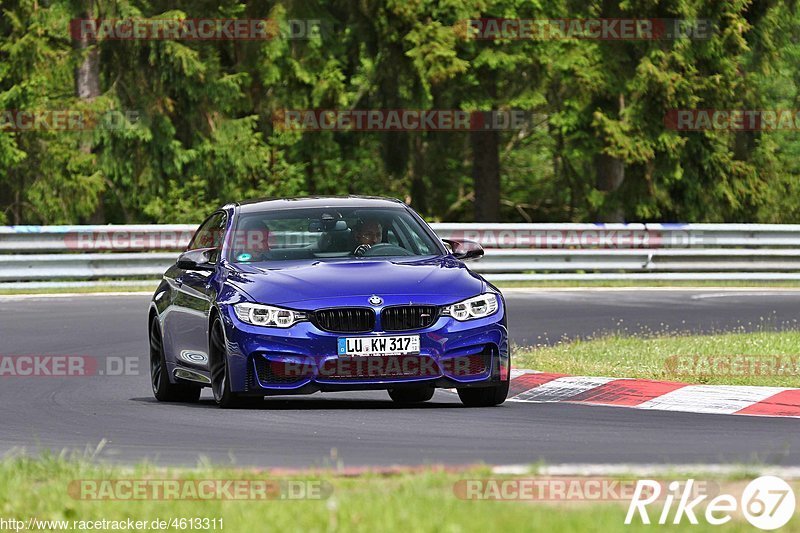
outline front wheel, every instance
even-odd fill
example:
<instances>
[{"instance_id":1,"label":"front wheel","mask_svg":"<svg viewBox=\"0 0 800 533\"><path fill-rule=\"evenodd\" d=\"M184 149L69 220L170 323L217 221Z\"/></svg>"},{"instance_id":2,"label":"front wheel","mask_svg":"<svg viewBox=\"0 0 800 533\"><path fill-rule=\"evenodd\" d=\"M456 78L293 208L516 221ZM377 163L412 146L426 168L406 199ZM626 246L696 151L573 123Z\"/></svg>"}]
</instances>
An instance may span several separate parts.
<instances>
[{"instance_id":1,"label":"front wheel","mask_svg":"<svg viewBox=\"0 0 800 533\"><path fill-rule=\"evenodd\" d=\"M418 403L430 400L433 396L435 390L434 387L427 387L404 388L398 389L389 389L388 392L390 397L394 402L401 403Z\"/></svg>"},{"instance_id":2,"label":"front wheel","mask_svg":"<svg viewBox=\"0 0 800 533\"><path fill-rule=\"evenodd\" d=\"M234 408L252 405L264 398L249 399L231 391L228 357L222 320L218 316L214 322L211 331L210 340L211 386L214 399L218 406L225 408Z\"/></svg>"},{"instance_id":3,"label":"front wheel","mask_svg":"<svg viewBox=\"0 0 800 533\"><path fill-rule=\"evenodd\" d=\"M483 388L461 388L456 390L463 404L468 407L488 407L500 405L505 401L508 395L510 382L507 380L497 385Z\"/></svg>"},{"instance_id":4,"label":"front wheel","mask_svg":"<svg viewBox=\"0 0 800 533\"><path fill-rule=\"evenodd\" d=\"M150 328L150 370L152 390L156 399L162 402L198 402L202 388L186 384L174 384L170 382L165 357L162 338L158 318L154 316L151 321Z\"/></svg>"}]
</instances>

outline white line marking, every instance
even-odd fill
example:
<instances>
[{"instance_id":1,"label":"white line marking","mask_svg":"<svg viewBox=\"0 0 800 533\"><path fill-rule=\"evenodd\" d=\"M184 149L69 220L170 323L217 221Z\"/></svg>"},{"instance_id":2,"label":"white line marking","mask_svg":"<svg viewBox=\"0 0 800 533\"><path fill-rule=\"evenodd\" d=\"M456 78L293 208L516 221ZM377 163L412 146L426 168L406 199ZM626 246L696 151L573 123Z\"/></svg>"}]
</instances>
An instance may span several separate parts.
<instances>
[{"instance_id":1,"label":"white line marking","mask_svg":"<svg viewBox=\"0 0 800 533\"><path fill-rule=\"evenodd\" d=\"M787 389L778 387L689 385L640 404L635 408L644 409L687 412L731 414L750 406Z\"/></svg>"},{"instance_id":2,"label":"white line marking","mask_svg":"<svg viewBox=\"0 0 800 533\"><path fill-rule=\"evenodd\" d=\"M619 378L589 377L577 377L569 376L555 379L544 384L524 392L514 397L517 401L540 402L556 402L566 400L586 391L603 385Z\"/></svg>"}]
</instances>

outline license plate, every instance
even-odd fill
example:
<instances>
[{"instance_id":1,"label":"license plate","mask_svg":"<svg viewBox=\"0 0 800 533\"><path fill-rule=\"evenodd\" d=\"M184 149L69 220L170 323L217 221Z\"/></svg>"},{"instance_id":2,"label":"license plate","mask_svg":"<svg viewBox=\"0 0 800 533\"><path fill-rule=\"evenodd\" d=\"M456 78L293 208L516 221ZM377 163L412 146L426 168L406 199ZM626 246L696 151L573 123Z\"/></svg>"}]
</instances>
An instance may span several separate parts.
<instances>
[{"instance_id":1,"label":"license plate","mask_svg":"<svg viewBox=\"0 0 800 533\"><path fill-rule=\"evenodd\" d=\"M350 337L344 337L338 338L338 356L360 356L393 355L419 354L420 348L420 339L419 335L407 335L403 336Z\"/></svg>"}]
</instances>

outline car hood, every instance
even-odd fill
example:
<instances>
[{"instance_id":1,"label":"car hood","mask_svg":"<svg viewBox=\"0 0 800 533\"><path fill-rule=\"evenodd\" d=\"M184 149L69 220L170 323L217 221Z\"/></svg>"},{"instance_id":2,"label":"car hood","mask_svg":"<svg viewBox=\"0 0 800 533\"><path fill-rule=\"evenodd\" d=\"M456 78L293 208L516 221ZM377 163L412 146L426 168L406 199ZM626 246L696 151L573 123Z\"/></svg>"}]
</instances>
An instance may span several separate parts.
<instances>
[{"instance_id":1,"label":"car hood","mask_svg":"<svg viewBox=\"0 0 800 533\"><path fill-rule=\"evenodd\" d=\"M327 300L339 300L341 305L352 297L378 295L388 301L398 299L391 296L423 297L429 303L447 303L481 293L485 290L486 285L482 278L468 270L463 263L450 256L423 260L365 260L323 261L310 263L285 262L276 267L275 263L233 264L227 281L244 292L257 302L276 304L293 304L298 308L313 307L312 303Z\"/></svg>"}]
</instances>

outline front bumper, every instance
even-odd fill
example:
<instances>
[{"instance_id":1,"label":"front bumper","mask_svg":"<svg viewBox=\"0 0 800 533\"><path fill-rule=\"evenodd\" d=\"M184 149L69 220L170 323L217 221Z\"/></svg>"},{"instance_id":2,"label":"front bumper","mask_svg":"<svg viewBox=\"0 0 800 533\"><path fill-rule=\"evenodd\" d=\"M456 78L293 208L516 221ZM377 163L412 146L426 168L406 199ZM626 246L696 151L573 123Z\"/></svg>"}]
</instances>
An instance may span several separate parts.
<instances>
[{"instance_id":1,"label":"front bumper","mask_svg":"<svg viewBox=\"0 0 800 533\"><path fill-rule=\"evenodd\" d=\"M442 315L428 328L403 332L337 333L323 331L310 322L300 322L286 329L254 326L241 322L235 315L231 306L221 307L228 348L230 380L232 392L258 395L281 394L306 394L318 391L334 391L400 388L408 386L430 385L443 388L489 386L507 378L510 362L504 306L490 317L462 322ZM339 337L368 337L381 335L420 335L420 355L373 357L339 357L336 352Z\"/></svg>"}]
</instances>

